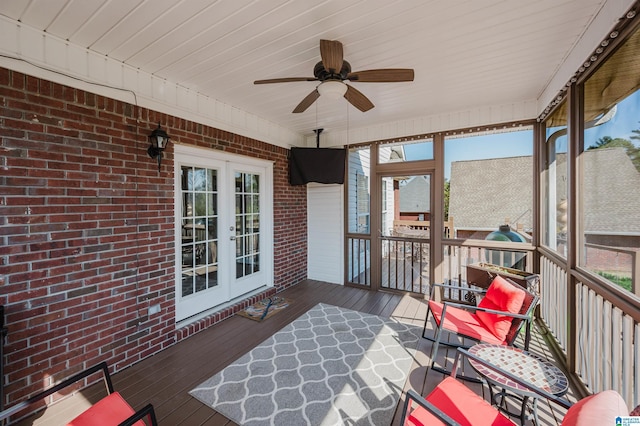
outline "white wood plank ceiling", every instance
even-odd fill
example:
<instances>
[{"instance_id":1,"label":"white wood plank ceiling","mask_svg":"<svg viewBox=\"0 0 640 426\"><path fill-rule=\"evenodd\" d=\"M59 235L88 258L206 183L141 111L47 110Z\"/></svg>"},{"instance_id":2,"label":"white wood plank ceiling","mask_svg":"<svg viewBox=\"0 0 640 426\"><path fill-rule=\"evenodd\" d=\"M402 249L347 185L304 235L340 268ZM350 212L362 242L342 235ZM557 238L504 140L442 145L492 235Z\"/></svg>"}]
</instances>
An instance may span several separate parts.
<instances>
[{"instance_id":1,"label":"white wood plank ceiling","mask_svg":"<svg viewBox=\"0 0 640 426\"><path fill-rule=\"evenodd\" d=\"M498 0L189 0L2 0L0 4L0 16L153 75L304 135L312 134L313 128L354 129L469 109L538 101L570 53L580 41L588 27L606 4L607 0L542 0L530 1ZM313 77L313 66L320 60L319 39L340 40L344 46L344 56L355 70L386 68L414 68L416 81L408 83L351 83L375 104L375 108L364 113L348 105L344 99L328 100L321 98L304 113L292 114L293 108L316 86L318 82L296 82L254 86L253 80L282 77Z\"/></svg>"}]
</instances>

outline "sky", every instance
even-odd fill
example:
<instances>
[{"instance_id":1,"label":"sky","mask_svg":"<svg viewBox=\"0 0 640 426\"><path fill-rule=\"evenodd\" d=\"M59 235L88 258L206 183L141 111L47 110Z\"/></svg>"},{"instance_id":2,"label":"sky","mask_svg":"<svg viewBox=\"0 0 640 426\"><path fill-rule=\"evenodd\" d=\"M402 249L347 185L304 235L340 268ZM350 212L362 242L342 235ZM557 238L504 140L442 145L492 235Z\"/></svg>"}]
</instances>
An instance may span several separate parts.
<instances>
[{"instance_id":1,"label":"sky","mask_svg":"<svg viewBox=\"0 0 640 426\"><path fill-rule=\"evenodd\" d=\"M457 161L511 157L529 155L533 154L533 146L532 142L533 134L532 130L523 130L521 131L509 132L447 140L445 144L445 178L450 179L451 162ZM619 103L615 115L607 122L599 126L586 130L585 147L591 146L597 140L605 136L613 138L623 138L629 140L637 146L640 146L640 140L630 139L633 130L640 129L640 89ZM411 144L405 146L405 153L407 160L412 161L433 158L433 147L432 142ZM566 136L559 139L563 144L566 153Z\"/></svg>"},{"instance_id":2,"label":"sky","mask_svg":"<svg viewBox=\"0 0 640 426\"><path fill-rule=\"evenodd\" d=\"M449 179L451 161L457 161L511 157L515 156L532 155L532 130L523 131L511 132L480 136L459 138L448 140L445 144L445 178ZM433 158L433 146L432 142L405 144L405 154L408 161L413 161Z\"/></svg>"},{"instance_id":3,"label":"sky","mask_svg":"<svg viewBox=\"0 0 640 426\"><path fill-rule=\"evenodd\" d=\"M450 179L451 163L457 161L512 157L521 156L531 156L533 153L533 129L519 131L453 139L445 141L445 179Z\"/></svg>"},{"instance_id":4,"label":"sky","mask_svg":"<svg viewBox=\"0 0 640 426\"><path fill-rule=\"evenodd\" d=\"M610 121L594 128L590 129L586 132L587 136L585 139L585 147L589 146L599 139L604 136L609 136L614 139L617 138L623 138L631 141L636 146L640 146L640 140L636 140L630 139L633 130L640 129L640 89L623 100L618 104L616 114L612 117Z\"/></svg>"}]
</instances>

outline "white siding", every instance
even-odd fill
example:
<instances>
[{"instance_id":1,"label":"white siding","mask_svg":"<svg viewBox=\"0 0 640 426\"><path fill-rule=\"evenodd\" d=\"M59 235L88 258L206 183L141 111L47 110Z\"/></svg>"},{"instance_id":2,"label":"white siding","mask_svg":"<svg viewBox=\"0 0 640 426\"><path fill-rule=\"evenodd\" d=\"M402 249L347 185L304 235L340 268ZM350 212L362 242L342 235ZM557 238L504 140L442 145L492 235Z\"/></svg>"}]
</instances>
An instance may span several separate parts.
<instances>
[{"instance_id":1,"label":"white siding","mask_svg":"<svg viewBox=\"0 0 640 426\"><path fill-rule=\"evenodd\" d=\"M339 284L343 284L344 280L344 225L343 185L325 185L309 183L307 187L308 235L308 278Z\"/></svg>"},{"instance_id":2,"label":"white siding","mask_svg":"<svg viewBox=\"0 0 640 426\"><path fill-rule=\"evenodd\" d=\"M364 232L368 233L369 229L361 229L358 225L358 196L362 198L366 195L357 193L358 189L362 190L364 185L358 188L359 182L357 181L363 177L370 179L370 150L367 148L353 150L349 152L347 178L349 194L348 201L348 229L350 233ZM370 200L368 193L370 186L368 181L366 187L367 192L366 197Z\"/></svg>"},{"instance_id":3,"label":"white siding","mask_svg":"<svg viewBox=\"0 0 640 426\"><path fill-rule=\"evenodd\" d=\"M395 216L394 203L394 181L392 177L384 177L383 180L386 184L386 191L383 185L383 203L385 199L387 201L383 206L384 213L382 227L381 232L382 230L383 235L389 236L392 235L393 229L393 224Z\"/></svg>"}]
</instances>

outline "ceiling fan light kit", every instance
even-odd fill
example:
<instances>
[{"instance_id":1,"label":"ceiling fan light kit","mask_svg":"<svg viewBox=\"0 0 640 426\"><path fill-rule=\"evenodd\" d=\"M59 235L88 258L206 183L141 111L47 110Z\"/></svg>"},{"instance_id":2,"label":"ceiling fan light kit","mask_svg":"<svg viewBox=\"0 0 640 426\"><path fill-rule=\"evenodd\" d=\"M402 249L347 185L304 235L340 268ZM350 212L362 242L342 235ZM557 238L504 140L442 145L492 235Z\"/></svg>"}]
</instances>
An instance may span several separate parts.
<instances>
[{"instance_id":1,"label":"ceiling fan light kit","mask_svg":"<svg viewBox=\"0 0 640 426\"><path fill-rule=\"evenodd\" d=\"M317 89L321 96L330 99L334 100L342 98L345 94L348 88L346 84L340 81L332 80L323 82L319 85Z\"/></svg>"},{"instance_id":2,"label":"ceiling fan light kit","mask_svg":"<svg viewBox=\"0 0 640 426\"><path fill-rule=\"evenodd\" d=\"M333 40L320 40L321 61L314 68L314 77L299 77L279 78L254 81L254 84L265 84L289 82L320 81L321 83L299 103L292 113L302 113L321 96L333 99L338 99L343 97L356 108L363 112L373 109L374 105L366 96L351 85L348 85L343 81L377 83L403 82L414 81L414 70L401 68L385 69L379 69L351 72L351 65L343 59L343 47L341 42Z\"/></svg>"}]
</instances>

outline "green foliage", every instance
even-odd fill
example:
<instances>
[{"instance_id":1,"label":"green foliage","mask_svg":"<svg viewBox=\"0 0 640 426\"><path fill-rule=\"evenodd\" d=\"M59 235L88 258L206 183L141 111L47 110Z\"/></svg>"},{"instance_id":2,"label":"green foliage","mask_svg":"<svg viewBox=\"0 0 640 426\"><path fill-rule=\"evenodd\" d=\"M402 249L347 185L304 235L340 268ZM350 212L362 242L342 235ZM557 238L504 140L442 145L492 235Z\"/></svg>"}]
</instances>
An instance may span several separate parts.
<instances>
[{"instance_id":1,"label":"green foliage","mask_svg":"<svg viewBox=\"0 0 640 426\"><path fill-rule=\"evenodd\" d=\"M602 272L598 272L599 275L606 279L627 290L632 292L632 277L623 277L615 275L610 273Z\"/></svg>"}]
</instances>

